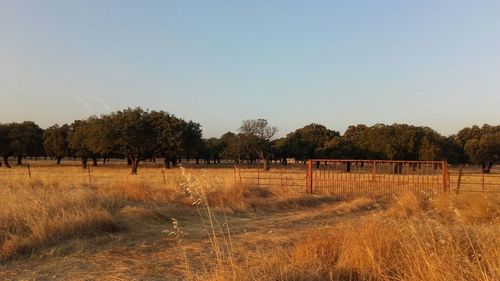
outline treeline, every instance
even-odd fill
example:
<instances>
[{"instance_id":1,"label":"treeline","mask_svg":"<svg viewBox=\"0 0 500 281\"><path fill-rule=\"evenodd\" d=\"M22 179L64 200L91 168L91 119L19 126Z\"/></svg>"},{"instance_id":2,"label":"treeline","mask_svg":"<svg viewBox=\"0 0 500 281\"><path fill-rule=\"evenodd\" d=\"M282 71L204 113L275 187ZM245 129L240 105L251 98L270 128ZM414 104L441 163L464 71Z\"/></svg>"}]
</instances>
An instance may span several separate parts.
<instances>
[{"instance_id":1,"label":"treeline","mask_svg":"<svg viewBox=\"0 0 500 281\"><path fill-rule=\"evenodd\" d=\"M16 157L18 165L22 164L23 157L49 157L56 160L58 164L66 157L80 158L84 169L90 160L95 167L100 159L104 162L112 158L127 159L132 169L132 173L136 175L139 161L162 159L166 167L175 166L182 159L208 163L219 163L223 160L230 160L237 163L263 161L265 169L269 169L271 162L278 162L283 165L287 165L289 159L299 162L314 158L359 159L416 160L446 160L452 164L480 164L484 172L488 173L500 157L500 126L492 126L488 125L467 127L450 136L443 136L430 128L401 124L367 126L363 125L350 126L343 135L320 124L311 124L290 133L285 137L276 139L277 128L269 125L265 119L247 120L243 122L237 133L227 132L219 138L203 139L201 127L198 123L182 119L163 111L146 111L140 108L128 109L101 116L93 116L85 120L78 120L69 125L55 125L44 130L33 122L0 124L0 154L3 159L3 165L10 168L9 157Z\"/></svg>"}]
</instances>

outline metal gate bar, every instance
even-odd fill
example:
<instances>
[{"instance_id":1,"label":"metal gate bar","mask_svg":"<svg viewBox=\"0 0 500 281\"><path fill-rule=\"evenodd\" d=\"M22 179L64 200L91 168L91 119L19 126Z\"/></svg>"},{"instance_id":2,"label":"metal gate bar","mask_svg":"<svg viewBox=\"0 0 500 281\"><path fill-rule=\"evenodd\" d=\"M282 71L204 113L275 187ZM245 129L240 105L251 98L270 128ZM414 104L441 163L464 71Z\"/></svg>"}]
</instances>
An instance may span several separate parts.
<instances>
[{"instance_id":1,"label":"metal gate bar","mask_svg":"<svg viewBox=\"0 0 500 281\"><path fill-rule=\"evenodd\" d=\"M434 193L449 190L449 177L446 161L411 161L389 160L355 160L333 159L313 159L308 161L307 166L307 180L306 189L308 193L329 194L333 194L343 196L358 195L356 196L377 196L387 194L400 193L407 190L411 190L417 192L430 192Z\"/></svg>"}]
</instances>

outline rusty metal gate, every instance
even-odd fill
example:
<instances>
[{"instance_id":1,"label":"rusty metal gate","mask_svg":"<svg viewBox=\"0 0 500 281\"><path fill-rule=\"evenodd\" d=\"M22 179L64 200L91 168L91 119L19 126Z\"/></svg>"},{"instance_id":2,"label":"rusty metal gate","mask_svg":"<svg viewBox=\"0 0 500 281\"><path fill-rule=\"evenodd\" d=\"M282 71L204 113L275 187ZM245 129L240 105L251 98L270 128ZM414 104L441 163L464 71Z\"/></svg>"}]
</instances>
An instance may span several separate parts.
<instances>
[{"instance_id":1,"label":"rusty metal gate","mask_svg":"<svg viewBox=\"0 0 500 281\"><path fill-rule=\"evenodd\" d=\"M347 160L315 159L308 161L307 170L307 192L319 194L332 194L344 197L359 196L380 196L390 194L400 193L404 191L410 191L430 193L435 193L449 190L449 178L447 165L446 161L410 161L376 160Z\"/></svg>"},{"instance_id":2,"label":"rusty metal gate","mask_svg":"<svg viewBox=\"0 0 500 281\"><path fill-rule=\"evenodd\" d=\"M239 179L239 184L244 184L253 185L259 187L270 187L272 186L289 187L301 189L303 188L306 181L306 175L303 169L284 169L283 167L279 169L275 169L268 171L263 170L258 168L250 169L252 168L241 168L237 167L239 168L235 168L235 180Z\"/></svg>"}]
</instances>

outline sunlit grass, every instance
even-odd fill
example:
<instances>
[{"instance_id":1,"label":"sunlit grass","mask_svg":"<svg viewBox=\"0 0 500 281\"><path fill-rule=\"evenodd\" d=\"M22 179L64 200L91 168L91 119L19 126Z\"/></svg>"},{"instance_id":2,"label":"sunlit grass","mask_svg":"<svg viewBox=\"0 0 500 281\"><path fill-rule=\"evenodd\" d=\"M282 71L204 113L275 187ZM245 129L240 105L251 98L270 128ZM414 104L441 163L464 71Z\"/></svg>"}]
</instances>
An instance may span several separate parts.
<instances>
[{"instance_id":1,"label":"sunlit grass","mask_svg":"<svg viewBox=\"0 0 500 281\"><path fill-rule=\"evenodd\" d=\"M448 193L430 197L416 192L375 199L366 196L343 201L335 197L310 195L301 188L280 185L264 186L241 184L234 169L179 169L165 170L160 167L143 168L138 176L130 176L126 166L107 166L91 169L91 178L79 166L49 166L33 167L31 179L26 173L26 166L0 170L0 261L4 266L0 278L8 278L2 274L13 273L24 264L45 257L55 264L68 262L89 263L88 255L92 254L94 261L116 267L109 277L134 279L138 273L142 279L240 280L500 280L500 197L494 194L462 194ZM61 280L68 278L79 279L71 272L58 272ZM129 265L112 263L118 257L129 260ZM46 270L41 262L37 262L38 272ZM170 264L175 270L159 266L154 264ZM75 249L85 254L75 258ZM127 267L131 267L126 276L122 273ZM94 274L90 267L85 274ZM68 261L55 259L68 257Z\"/></svg>"}]
</instances>

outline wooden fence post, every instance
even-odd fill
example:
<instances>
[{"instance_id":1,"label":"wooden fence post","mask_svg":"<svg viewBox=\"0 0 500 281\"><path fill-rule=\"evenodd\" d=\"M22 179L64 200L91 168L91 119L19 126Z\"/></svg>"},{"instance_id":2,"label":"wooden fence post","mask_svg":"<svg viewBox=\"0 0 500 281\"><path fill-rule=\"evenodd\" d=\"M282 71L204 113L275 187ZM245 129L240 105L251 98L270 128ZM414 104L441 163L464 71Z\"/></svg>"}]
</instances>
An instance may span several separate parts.
<instances>
[{"instance_id":1,"label":"wooden fence post","mask_svg":"<svg viewBox=\"0 0 500 281\"><path fill-rule=\"evenodd\" d=\"M482 191L484 192L485 184L485 174L483 171L482 176L482 184L481 182L482 187Z\"/></svg>"},{"instance_id":2,"label":"wooden fence post","mask_svg":"<svg viewBox=\"0 0 500 281\"><path fill-rule=\"evenodd\" d=\"M31 168L29 163L27 163L27 166L30 182L32 178L31 172Z\"/></svg>"},{"instance_id":3,"label":"wooden fence post","mask_svg":"<svg viewBox=\"0 0 500 281\"><path fill-rule=\"evenodd\" d=\"M89 184L92 184L91 173L90 167L91 166L87 165L87 170L88 174Z\"/></svg>"},{"instance_id":4,"label":"wooden fence post","mask_svg":"<svg viewBox=\"0 0 500 281\"><path fill-rule=\"evenodd\" d=\"M281 167L280 172L280 186L282 189L283 185L283 167Z\"/></svg>"},{"instance_id":5,"label":"wooden fence post","mask_svg":"<svg viewBox=\"0 0 500 281\"><path fill-rule=\"evenodd\" d=\"M446 192L448 191L448 172L447 161L443 161L442 163L443 167L442 172L443 170L443 191Z\"/></svg>"},{"instance_id":6,"label":"wooden fence post","mask_svg":"<svg viewBox=\"0 0 500 281\"><path fill-rule=\"evenodd\" d=\"M241 169L239 166L238 169L238 173L240 184L241 186L242 184Z\"/></svg>"},{"instance_id":7,"label":"wooden fence post","mask_svg":"<svg viewBox=\"0 0 500 281\"><path fill-rule=\"evenodd\" d=\"M260 170L258 166L257 169L257 185L260 189Z\"/></svg>"},{"instance_id":8,"label":"wooden fence post","mask_svg":"<svg viewBox=\"0 0 500 281\"><path fill-rule=\"evenodd\" d=\"M462 173L462 168L460 168L459 171L457 183L456 194L459 194L460 187L461 183Z\"/></svg>"},{"instance_id":9,"label":"wooden fence post","mask_svg":"<svg viewBox=\"0 0 500 281\"><path fill-rule=\"evenodd\" d=\"M311 158L307 163L307 175L306 180L307 178L306 188L306 192L311 193L312 195L313 191L313 181L312 168L313 164Z\"/></svg>"},{"instance_id":10,"label":"wooden fence post","mask_svg":"<svg viewBox=\"0 0 500 281\"><path fill-rule=\"evenodd\" d=\"M162 174L163 180L164 185L166 185L166 181L165 174L163 166L161 170Z\"/></svg>"}]
</instances>

